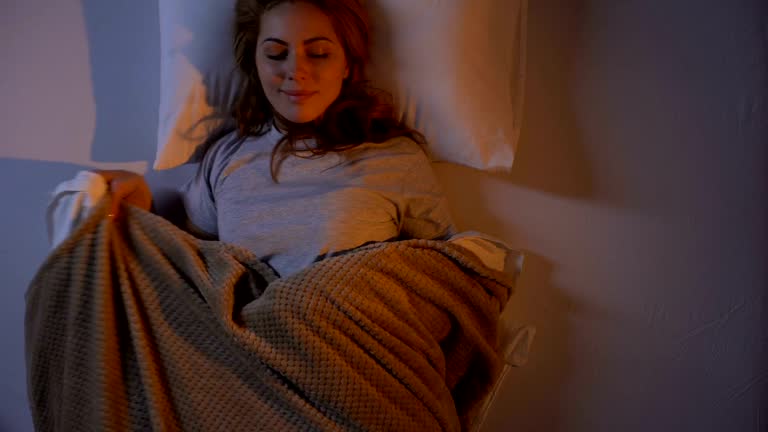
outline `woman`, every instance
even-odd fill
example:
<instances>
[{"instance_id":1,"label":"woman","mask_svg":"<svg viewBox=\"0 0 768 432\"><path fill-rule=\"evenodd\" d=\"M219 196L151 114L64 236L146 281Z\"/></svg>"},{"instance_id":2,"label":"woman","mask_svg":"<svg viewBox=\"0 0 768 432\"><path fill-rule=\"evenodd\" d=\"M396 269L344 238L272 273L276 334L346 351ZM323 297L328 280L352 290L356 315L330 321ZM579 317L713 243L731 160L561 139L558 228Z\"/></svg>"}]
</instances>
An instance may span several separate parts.
<instances>
[{"instance_id":1,"label":"woman","mask_svg":"<svg viewBox=\"0 0 768 432\"><path fill-rule=\"evenodd\" d=\"M244 77L240 92L232 112L237 129L225 134L208 149L195 176L181 191L191 230L197 234L244 246L271 265L282 276L294 274L318 259L373 242L404 238L440 238L451 234L453 230L446 204L432 173L429 161L418 143L424 142L420 134L395 120L391 105L383 101L380 94L367 87L364 72L369 53L369 24L360 0L237 0L234 33L234 50L237 64ZM113 171L103 172L118 200L148 209L152 199L142 177Z\"/></svg>"}]
</instances>

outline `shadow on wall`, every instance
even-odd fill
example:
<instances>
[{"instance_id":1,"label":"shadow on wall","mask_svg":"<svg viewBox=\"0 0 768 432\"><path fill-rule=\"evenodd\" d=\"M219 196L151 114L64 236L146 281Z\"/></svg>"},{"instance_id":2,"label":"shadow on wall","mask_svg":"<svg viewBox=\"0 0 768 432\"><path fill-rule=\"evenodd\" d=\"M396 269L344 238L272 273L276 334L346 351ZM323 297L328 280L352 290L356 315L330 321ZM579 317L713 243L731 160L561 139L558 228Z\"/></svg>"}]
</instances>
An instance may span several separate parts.
<instances>
[{"instance_id":1,"label":"shadow on wall","mask_svg":"<svg viewBox=\"0 0 768 432\"><path fill-rule=\"evenodd\" d=\"M528 22L528 37L525 103L520 142L511 174L499 176L519 186L569 198L590 199L595 198L595 188L591 165L583 141L583 135L576 117L575 107L580 104L575 102L573 67L578 60L582 46L584 0L566 1L529 1Z\"/></svg>"},{"instance_id":2,"label":"shadow on wall","mask_svg":"<svg viewBox=\"0 0 768 432\"><path fill-rule=\"evenodd\" d=\"M159 29L157 0L141 0L129 2L107 2L95 0L83 0L82 4L89 46L93 88L96 110L96 123L91 157L96 161L122 162L142 160L152 160L154 156L158 118L159 72Z\"/></svg>"},{"instance_id":3,"label":"shadow on wall","mask_svg":"<svg viewBox=\"0 0 768 432\"><path fill-rule=\"evenodd\" d=\"M45 8L34 2L19 3L0 24L8 42L1 45L3 57L11 58L10 67L3 70L1 77L16 85L2 89L13 108L0 121L10 139L0 150L0 157L12 160L30 160L80 165L84 168L128 169L143 172L154 153L157 125L157 95L159 86L157 0L115 4L88 0L66 0Z\"/></svg>"}]
</instances>

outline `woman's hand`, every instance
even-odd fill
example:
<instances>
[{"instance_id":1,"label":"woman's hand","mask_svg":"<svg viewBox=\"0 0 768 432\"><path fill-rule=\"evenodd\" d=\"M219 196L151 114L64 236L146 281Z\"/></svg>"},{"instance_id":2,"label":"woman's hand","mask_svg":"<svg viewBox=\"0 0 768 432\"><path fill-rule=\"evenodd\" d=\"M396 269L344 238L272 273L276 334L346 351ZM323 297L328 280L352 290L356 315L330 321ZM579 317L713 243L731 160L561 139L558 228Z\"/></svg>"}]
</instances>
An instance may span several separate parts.
<instances>
[{"instance_id":1,"label":"woman's hand","mask_svg":"<svg viewBox=\"0 0 768 432\"><path fill-rule=\"evenodd\" d=\"M150 210L152 201L152 196L149 188L143 176L129 171L117 170L100 170L95 172L103 177L107 184L112 196L112 208L110 213L113 217L117 217L120 207L123 203L141 208L148 211Z\"/></svg>"}]
</instances>

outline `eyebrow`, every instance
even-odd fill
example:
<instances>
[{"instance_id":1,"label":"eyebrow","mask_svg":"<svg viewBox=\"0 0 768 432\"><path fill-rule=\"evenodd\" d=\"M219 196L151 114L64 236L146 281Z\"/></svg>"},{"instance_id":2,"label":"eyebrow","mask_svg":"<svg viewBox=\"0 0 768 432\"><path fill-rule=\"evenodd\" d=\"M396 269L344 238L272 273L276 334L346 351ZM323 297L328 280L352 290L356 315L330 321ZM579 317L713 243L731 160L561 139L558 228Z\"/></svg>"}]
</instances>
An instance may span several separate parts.
<instances>
[{"instance_id":1,"label":"eyebrow","mask_svg":"<svg viewBox=\"0 0 768 432\"><path fill-rule=\"evenodd\" d=\"M314 37L303 41L304 45L309 44L319 41L326 41L331 43L335 43L330 39L323 36L317 36L319 37ZM268 42L273 42L287 46L290 44L280 39L274 38L267 38L262 41L262 44Z\"/></svg>"}]
</instances>

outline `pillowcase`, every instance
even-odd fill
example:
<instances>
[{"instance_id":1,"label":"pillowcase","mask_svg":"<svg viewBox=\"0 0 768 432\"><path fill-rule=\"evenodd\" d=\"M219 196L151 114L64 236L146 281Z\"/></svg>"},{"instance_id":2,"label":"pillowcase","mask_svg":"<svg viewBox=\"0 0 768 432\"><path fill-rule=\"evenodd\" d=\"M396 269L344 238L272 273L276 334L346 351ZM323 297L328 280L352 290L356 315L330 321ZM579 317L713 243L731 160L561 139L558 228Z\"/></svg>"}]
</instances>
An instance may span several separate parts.
<instances>
[{"instance_id":1,"label":"pillowcase","mask_svg":"<svg viewBox=\"0 0 768 432\"><path fill-rule=\"evenodd\" d=\"M234 0L163 0L159 2L161 67L158 132L156 156L153 166L156 170L170 169L189 162L197 162L196 150L201 147L210 132L220 125L226 108L234 100L238 79L231 42L231 27L234 17Z\"/></svg>"},{"instance_id":2,"label":"pillowcase","mask_svg":"<svg viewBox=\"0 0 768 432\"><path fill-rule=\"evenodd\" d=\"M372 22L372 58L368 72L374 86L388 91L393 95L397 112L409 125L424 133L429 143L428 149L433 160L451 162L483 170L504 171L511 169L519 136L524 85L526 0L456 0L449 2L435 2L431 0L365 0ZM164 0L159 3L161 46L161 87L157 151L154 168L160 170L199 160L197 150L211 131L220 126L225 116L224 109L234 100L238 75L233 60L230 25L233 19L234 1L210 0Z\"/></svg>"}]
</instances>

